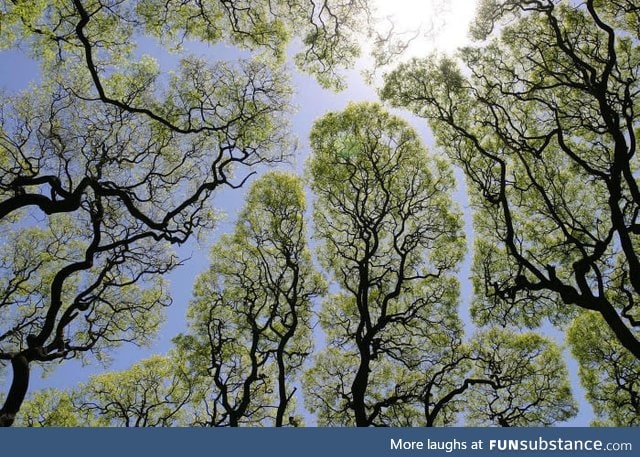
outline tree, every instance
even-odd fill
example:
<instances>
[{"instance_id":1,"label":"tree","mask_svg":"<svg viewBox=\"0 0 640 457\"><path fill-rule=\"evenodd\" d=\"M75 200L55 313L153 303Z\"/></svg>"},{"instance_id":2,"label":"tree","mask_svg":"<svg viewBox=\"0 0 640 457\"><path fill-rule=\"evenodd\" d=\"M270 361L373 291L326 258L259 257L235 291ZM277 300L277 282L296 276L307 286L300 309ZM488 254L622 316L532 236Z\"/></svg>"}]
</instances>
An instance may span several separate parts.
<instances>
[{"instance_id":1,"label":"tree","mask_svg":"<svg viewBox=\"0 0 640 457\"><path fill-rule=\"evenodd\" d=\"M342 113L329 113L315 123L311 134L312 156L308 165L311 187L317 198L314 204L315 234L322 244L318 252L324 268L331 273L341 290L325 300L320 320L328 336L330 348L316 360L316 364L307 377L306 389L308 409L319 412L322 422L362 425L389 424L392 416L414 416L419 413L410 405L412 369L420 362L407 360L411 354L429 346L428 339L443 338L442 333L462 331L456 312L458 288L453 273L464 252L460 214L448 195L454 184L446 162L428 157L414 131L402 120L385 112L378 104L351 104Z\"/></svg>"},{"instance_id":2,"label":"tree","mask_svg":"<svg viewBox=\"0 0 640 457\"><path fill-rule=\"evenodd\" d=\"M496 424L502 426L550 426L557 422L567 420L576 415L577 411L576 403L572 396L567 369L559 346L549 339L532 332L522 333L493 327L479 332L472 340L474 368L468 382L474 385L467 398L466 416L469 424L475 426Z\"/></svg>"},{"instance_id":3,"label":"tree","mask_svg":"<svg viewBox=\"0 0 640 457\"><path fill-rule=\"evenodd\" d=\"M194 394L194 383L186 371L180 354L174 351L166 356L152 356L137 363L123 371L100 374L92 377L89 381L78 388L73 401L77 413L82 419L80 423L93 426L150 427L167 426L179 424L185 408Z\"/></svg>"},{"instance_id":4,"label":"tree","mask_svg":"<svg viewBox=\"0 0 640 457\"><path fill-rule=\"evenodd\" d=\"M160 277L180 264L167 248L183 243L199 230L211 227L216 220L208 197L222 187L240 187L250 175L252 166L283 161L289 152L286 116L291 112L289 83L282 66L286 44L295 36L304 37L305 47L296 62L327 86L339 87L338 67L349 64L359 52L355 36L368 20L367 1L226 2L75 0L71 2L4 2L1 7L0 48L23 47L41 63L42 82L27 93L2 97L0 104L0 236L7 247L0 274L0 360L3 368L11 363L13 379L0 411L0 425L11 425L27 392L31 365L92 353L103 358L106 350L122 342L145 343L158 325L162 307L171 302ZM137 55L136 43L147 39L177 50L185 39L198 39L210 44L228 42L261 55L245 61L208 63L184 52L178 70L162 75L157 61L148 55Z\"/></svg>"},{"instance_id":5,"label":"tree","mask_svg":"<svg viewBox=\"0 0 640 457\"><path fill-rule=\"evenodd\" d=\"M459 414L464 413L467 425L476 426L498 425L503 427L518 426L549 426L576 416L577 408L571 392L567 369L560 348L554 342L535 333L491 327L479 331L465 344L458 343L454 350L436 352L441 358L433 369L424 371L413 389L417 393L415 401L423 407L423 423L427 426L456 424L460 421ZM420 348L425 357L433 357L434 349L432 344L427 350Z\"/></svg>"},{"instance_id":6,"label":"tree","mask_svg":"<svg viewBox=\"0 0 640 457\"><path fill-rule=\"evenodd\" d=\"M72 394L68 392L55 389L45 389L34 392L23 404L21 410L21 414L17 421L17 426L32 427L77 427L84 424L79 420L79 415L73 402Z\"/></svg>"},{"instance_id":7,"label":"tree","mask_svg":"<svg viewBox=\"0 0 640 457\"><path fill-rule=\"evenodd\" d=\"M413 130L399 118L388 113L375 103L350 104L344 112L328 114L315 123L311 136L313 154L307 166L312 189L315 193L314 217L320 260L341 289L325 299L319 319L328 338L328 347L314 357L314 366L306 372L303 384L307 409L318 414L319 425L402 426L456 424L460 411L467 410L472 421L505 425L546 425L569 418L576 413L559 347L535 334L518 335L510 331L484 330L468 343L463 342L463 329L457 310L459 292L455 270L464 252L460 215L450 197L453 180L446 161L428 156Z\"/></svg>"},{"instance_id":8,"label":"tree","mask_svg":"<svg viewBox=\"0 0 640 457\"><path fill-rule=\"evenodd\" d=\"M568 330L568 341L573 355L579 364L579 375L588 399L592 404L597 417L593 424L599 426L616 426L620 427L640 425L640 361L624 349L598 314L591 312L584 312L575 318Z\"/></svg>"},{"instance_id":9,"label":"tree","mask_svg":"<svg viewBox=\"0 0 640 457\"><path fill-rule=\"evenodd\" d=\"M431 57L404 64L387 76L382 97L429 120L441 146L466 172L475 211L476 250L474 268L476 299L472 310L478 323L495 322L537 327L545 318L563 326L581 309L597 312L624 348L640 360L639 310L640 260L637 253L640 194L638 190L636 145L639 48L637 40L640 12L633 2L588 0L581 3L553 0L510 1L484 0L473 29L476 39L486 39L498 28L500 35L483 46L460 49L457 60Z\"/></svg>"},{"instance_id":10,"label":"tree","mask_svg":"<svg viewBox=\"0 0 640 457\"><path fill-rule=\"evenodd\" d=\"M312 74L325 86L339 87L343 84L339 69L352 63L360 52L359 37L372 26L371 8L369 0L325 0L318 2L308 0L282 1L265 0L232 2L221 0L209 0L192 3L178 1L140 0L136 1L118 0L74 0L70 2L57 1L24 3L13 1L3 3L3 27L0 33L0 45L5 48L23 42L32 49L33 54L47 65L65 65L80 63L90 72L100 98L107 103L154 112L152 103L146 104L142 96L134 100L109 91L115 88L102 86L103 77L118 64L129 70L135 69L135 44L141 36L150 37L171 48L180 50L185 39L214 44L224 42L259 53L280 63L284 60L286 48L294 36L300 38L304 45L294 60L301 69ZM140 81L140 88L144 88L144 81Z\"/></svg>"},{"instance_id":11,"label":"tree","mask_svg":"<svg viewBox=\"0 0 640 457\"><path fill-rule=\"evenodd\" d=\"M25 426L49 426L64 427L91 426L150 427L179 425L195 392L192 380L185 371L181 354L174 350L165 356L153 356L136 363L126 370L95 375L86 382L73 389L66 391L51 389L37 391L24 402L18 424Z\"/></svg>"},{"instance_id":12,"label":"tree","mask_svg":"<svg viewBox=\"0 0 640 457\"><path fill-rule=\"evenodd\" d=\"M271 420L275 426L283 426L295 417L296 378L312 349L311 328L311 299L322 293L325 287L322 278L313 268L307 246L304 220L305 202L303 190L298 178L282 172L270 172L254 182L249 190L245 205L233 234L222 237L212 250L212 266L197 280L193 301L189 309L191 332L176 338L176 344L184 350L190 362L190 371L197 374L203 387L202 401L206 407L196 411L194 424L210 426L252 424L264 424Z\"/></svg>"}]
</instances>

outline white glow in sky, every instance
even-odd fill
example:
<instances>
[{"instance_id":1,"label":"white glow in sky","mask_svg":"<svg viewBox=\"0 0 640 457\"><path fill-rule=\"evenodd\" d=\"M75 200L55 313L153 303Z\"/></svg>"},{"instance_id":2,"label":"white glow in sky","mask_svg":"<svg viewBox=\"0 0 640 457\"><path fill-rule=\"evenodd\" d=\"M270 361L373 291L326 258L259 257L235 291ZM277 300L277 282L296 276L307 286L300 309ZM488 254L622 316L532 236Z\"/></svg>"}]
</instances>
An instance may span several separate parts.
<instances>
[{"instance_id":1,"label":"white glow in sky","mask_svg":"<svg viewBox=\"0 0 640 457\"><path fill-rule=\"evenodd\" d=\"M420 30L420 36L414 41L409 49L409 53L413 55L423 55L436 50L441 53L452 53L459 47L469 44L468 27L474 17L478 0L376 0L375 4L378 11L378 16L384 18L389 17L396 24L396 30Z\"/></svg>"}]
</instances>

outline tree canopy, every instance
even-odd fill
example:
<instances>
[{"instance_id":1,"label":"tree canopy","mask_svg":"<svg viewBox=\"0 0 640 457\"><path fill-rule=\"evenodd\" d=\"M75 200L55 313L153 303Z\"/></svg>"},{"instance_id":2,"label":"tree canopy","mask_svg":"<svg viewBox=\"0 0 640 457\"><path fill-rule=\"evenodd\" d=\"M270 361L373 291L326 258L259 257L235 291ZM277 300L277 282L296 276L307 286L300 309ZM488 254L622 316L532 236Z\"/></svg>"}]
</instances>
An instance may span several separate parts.
<instances>
[{"instance_id":1,"label":"tree canopy","mask_svg":"<svg viewBox=\"0 0 640 457\"><path fill-rule=\"evenodd\" d=\"M1 6L0 49L21 47L40 64L40 82L21 94L3 94L0 105L0 238L5 245L0 268L0 361L12 366L13 381L0 412L0 425L11 425L27 391L31 365L90 354L104 358L105 350L123 342L146 343L162 319L162 308L171 302L162 276L180 264L169 246L185 243L197 231L213 227L217 218L210 197L221 187L241 187L257 165L282 162L292 151L288 126L292 92L284 62L285 47L296 36L305 42L296 62L326 86L340 87L339 67L349 66L360 52L355 38L369 21L368 1L286 1L232 2L215 0L195 3L176 1L75 0L71 2L3 2ZM244 60L208 62L185 51L186 40L196 40L211 45L228 43L254 53ZM171 72L163 71L158 60L140 50L146 45L180 52L180 63Z\"/></svg>"},{"instance_id":2,"label":"tree canopy","mask_svg":"<svg viewBox=\"0 0 640 457\"><path fill-rule=\"evenodd\" d=\"M457 59L428 57L405 64L387 76L382 97L429 119L441 146L465 170L476 212L475 229L477 239L474 266L476 298L472 311L479 323L493 321L537 327L546 317L559 325L567 322L580 308L598 312L626 350L640 358L638 307L638 207L636 132L638 124L635 101L638 89L638 9L625 2L588 1L578 6L566 1L484 1L473 30L478 39L490 39L487 45L461 49Z\"/></svg>"},{"instance_id":3,"label":"tree canopy","mask_svg":"<svg viewBox=\"0 0 640 457\"><path fill-rule=\"evenodd\" d=\"M512 329L485 328L466 341L458 309L458 286L454 272L464 253L460 214L449 196L453 180L446 160L431 158L407 123L373 103L352 104L344 112L328 114L316 123L312 135L314 154L307 165L314 199L315 236L320 257L335 286L328 295L324 279L314 270L306 243L305 198L300 179L284 172L268 172L251 185L233 233L222 235L212 249L212 266L198 278L189 310L189 332L174 338L175 348L165 357L153 356L124 371L97 375L78 388L65 392L43 391L26 402L20 424L30 425L213 426L300 426L305 418L296 406L298 385L302 384L305 404L320 425L401 426L458 424L465 415L469 423L488 425L551 425L575 414L566 368L557 344L534 333L517 333ZM326 333L326 347L314 353L312 329L317 319ZM312 311L314 297L325 296L317 318ZM313 353L312 365L304 364Z\"/></svg>"},{"instance_id":4,"label":"tree canopy","mask_svg":"<svg viewBox=\"0 0 640 457\"><path fill-rule=\"evenodd\" d=\"M0 425L40 426L300 426L309 416L324 426L554 425L577 414L561 346L535 331L549 322L565 333L598 425L637 425L640 412L640 256L640 194L636 145L640 55L640 9L632 0L481 0L471 32L476 43L451 56L429 55L403 62L385 76L380 99L427 119L438 145L429 152L409 122L373 102L349 103L344 110L326 113L312 125L305 179L313 200L312 222L308 220L304 180L290 172L265 170L288 162L297 148L290 119L295 110L294 85L288 61L329 89L345 88L343 69L353 67L363 47L373 46L373 65L388 65L407 44L375 31L372 0L178 0L121 0L23 1L0 1L0 49L21 49L39 64L39 79L21 93L0 93L0 372L11 384L0 394ZM166 276L184 263L176 248L215 228L220 217L215 197L221 190L242 188L252 179L234 228L213 243L209 268L197 278L187 313L188 329L174 338L168 354L151 356L122 371L101 373L74 388L28 393L32 369L73 359L105 361L122 344L148 345L164 321L164 309L173 303ZM460 270L469 237L473 240L471 324L460 310ZM452 165L466 175L474 232L465 233Z\"/></svg>"},{"instance_id":5,"label":"tree canopy","mask_svg":"<svg viewBox=\"0 0 640 457\"><path fill-rule=\"evenodd\" d=\"M315 357L315 365L308 371L304 382L307 407L318 415L320 425L429 425L456 424L458 412L465 409L462 396L471 386L486 386L475 394L477 410L470 416L502 425L546 425L576 414L559 349L535 335L514 338L512 333L487 332L465 345L458 307L459 292L455 272L465 252L461 215L450 196L454 183L447 161L430 156L408 123L384 111L379 104L350 104L342 113L329 113L316 122L311 134L312 155L308 164L311 190L315 192L314 211L315 233L320 242L318 253L321 262L340 289L325 299L319 318L328 338L328 348Z\"/></svg>"},{"instance_id":6,"label":"tree canopy","mask_svg":"<svg viewBox=\"0 0 640 457\"><path fill-rule=\"evenodd\" d=\"M639 48L639 11L634 2L588 0L579 4L563 0L519 1L483 0L471 31L482 45L461 49L455 58L429 56L401 65L387 76L381 97L428 119L443 150L465 171L475 212L474 301L472 313L479 324L496 323L536 327L547 319L562 328L574 319L569 334L575 356L581 364L581 378L595 409L617 424L630 423L625 414L633 414L633 406L614 407L613 390L633 405L637 389L624 381L640 354L638 226L640 195L637 182L638 161L636 152ZM625 367L621 372L615 368L619 362ZM612 388L622 381L623 389ZM609 333L616 341L606 340Z\"/></svg>"},{"instance_id":7,"label":"tree canopy","mask_svg":"<svg viewBox=\"0 0 640 457\"><path fill-rule=\"evenodd\" d=\"M198 374L204 408L195 406L195 424L210 426L271 423L276 426L283 426L296 416L295 403L296 382L305 361L313 347L311 335L311 299L323 293L325 285L321 276L314 270L306 243L306 233L304 217L305 199L299 178L282 172L270 172L252 184L234 233L221 238L212 250L212 266L196 282L194 297L188 315L191 325L190 333L175 338L187 359L190 373Z\"/></svg>"},{"instance_id":8,"label":"tree canopy","mask_svg":"<svg viewBox=\"0 0 640 457\"><path fill-rule=\"evenodd\" d=\"M640 425L640 361L622 347L613 333L594 312L584 312L577 317L568 329L568 340L573 355L579 364L579 375L587 396L593 407L596 417L592 423L597 426L613 426L624 427Z\"/></svg>"},{"instance_id":9,"label":"tree canopy","mask_svg":"<svg viewBox=\"0 0 640 457\"><path fill-rule=\"evenodd\" d=\"M452 274L464 252L460 213L448 196L454 181L445 162L429 159L414 130L399 118L388 114L377 104L350 104L344 112L328 114L316 122L311 133L312 155L308 164L312 190L317 197L314 203L315 236L322 242L318 255L323 266L342 289L325 301L321 322L334 349L321 357L309 377L309 409L320 409L321 418L338 409L337 418L326 417L327 423L355 424L359 426L388 423L393 417L413 414L404 411L412 386L412 370L419 371L418 362L408 360L412 351L429 346L429 337L438 338L425 331L429 324L445 333L461 331L456 313L457 283ZM344 364L338 380L332 364ZM323 406L328 401L339 401L343 406ZM328 398L323 389L332 392L333 399ZM319 404L311 399L317 396Z\"/></svg>"}]
</instances>

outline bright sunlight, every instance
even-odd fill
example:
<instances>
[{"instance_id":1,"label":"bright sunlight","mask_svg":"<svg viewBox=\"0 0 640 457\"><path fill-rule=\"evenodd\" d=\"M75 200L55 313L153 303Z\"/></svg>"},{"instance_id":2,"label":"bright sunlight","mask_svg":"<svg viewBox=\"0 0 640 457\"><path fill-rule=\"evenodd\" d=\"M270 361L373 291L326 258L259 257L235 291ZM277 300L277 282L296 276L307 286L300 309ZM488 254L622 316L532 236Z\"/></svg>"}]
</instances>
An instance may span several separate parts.
<instances>
[{"instance_id":1,"label":"bright sunlight","mask_svg":"<svg viewBox=\"0 0 640 457\"><path fill-rule=\"evenodd\" d=\"M396 26L396 31L403 30L418 32L416 38L409 48L409 54L416 55L424 55L426 47L445 53L452 53L459 47L470 43L467 30L474 16L478 0L377 0L376 5L379 17L388 18L393 21Z\"/></svg>"}]
</instances>

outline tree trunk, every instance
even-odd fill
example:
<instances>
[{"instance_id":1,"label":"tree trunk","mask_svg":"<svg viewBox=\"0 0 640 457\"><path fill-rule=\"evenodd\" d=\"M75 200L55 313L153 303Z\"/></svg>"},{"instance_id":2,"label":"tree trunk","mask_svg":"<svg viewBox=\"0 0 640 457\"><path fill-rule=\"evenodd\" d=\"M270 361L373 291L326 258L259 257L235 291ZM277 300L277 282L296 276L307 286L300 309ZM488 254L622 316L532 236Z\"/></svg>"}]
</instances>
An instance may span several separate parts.
<instances>
[{"instance_id":1,"label":"tree trunk","mask_svg":"<svg viewBox=\"0 0 640 457\"><path fill-rule=\"evenodd\" d=\"M13 372L13 380L7 397L3 406L0 410L0 426L4 427L8 427L12 425L26 395L28 389L30 372L29 362L26 356L22 353L16 355L11 359Z\"/></svg>"}]
</instances>

